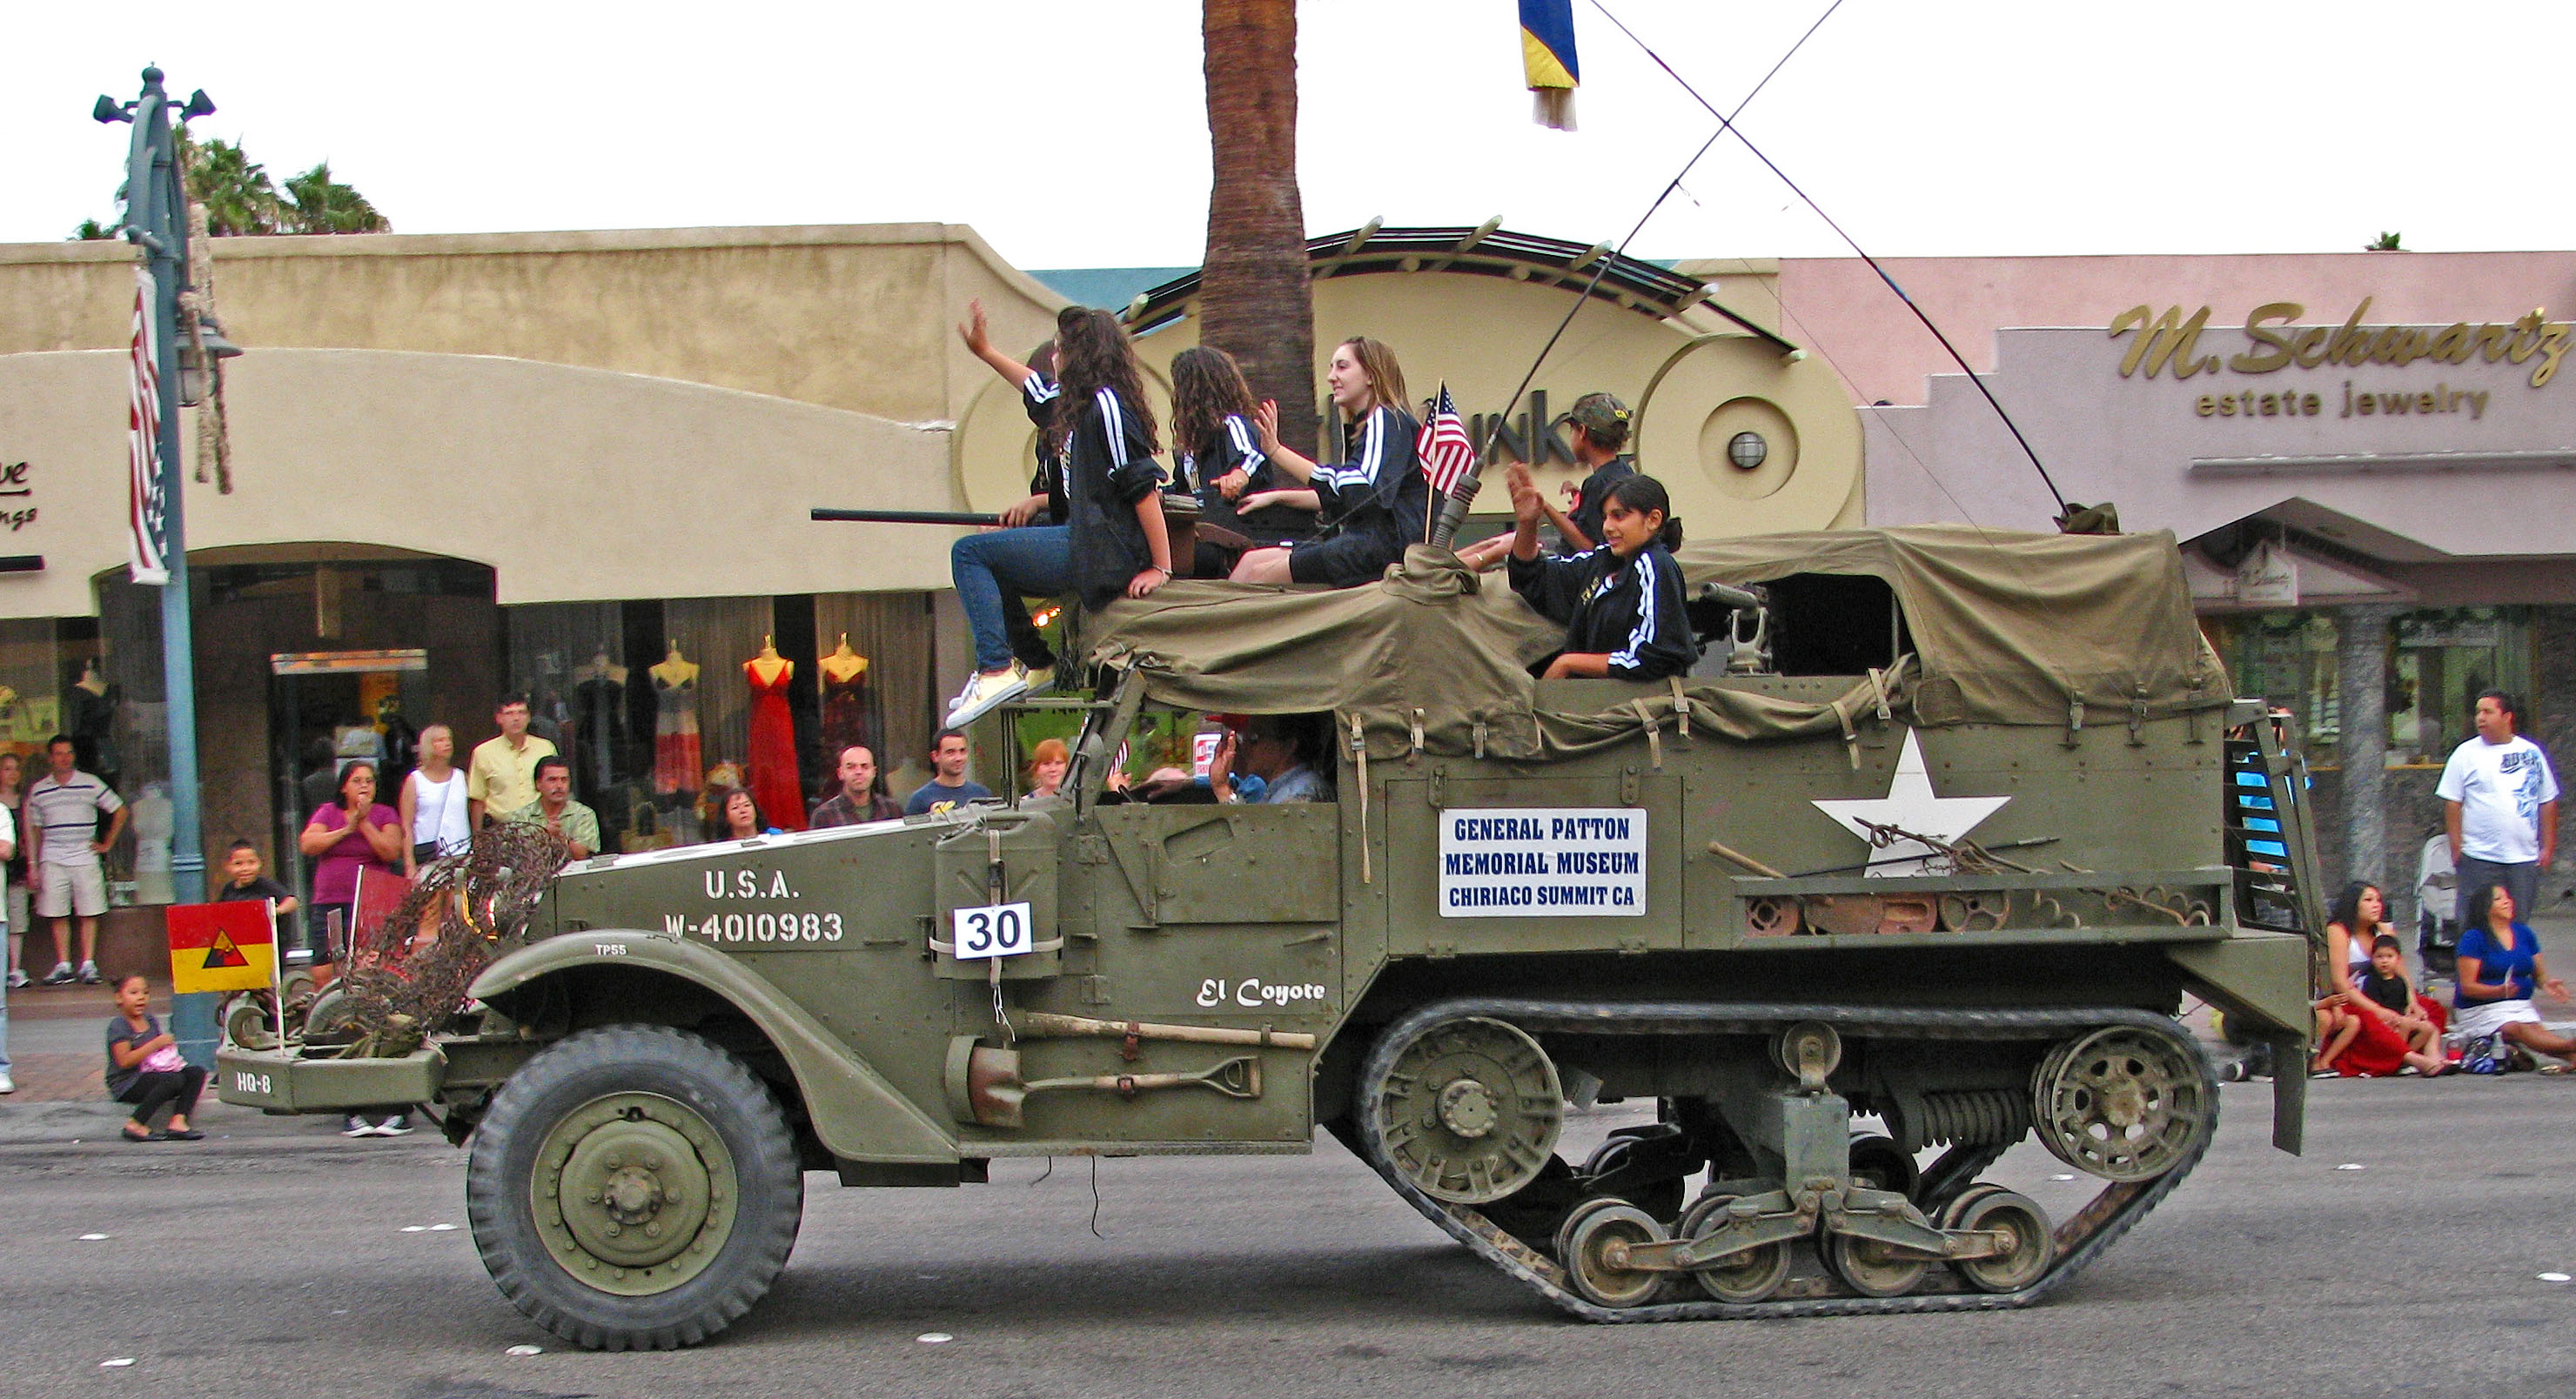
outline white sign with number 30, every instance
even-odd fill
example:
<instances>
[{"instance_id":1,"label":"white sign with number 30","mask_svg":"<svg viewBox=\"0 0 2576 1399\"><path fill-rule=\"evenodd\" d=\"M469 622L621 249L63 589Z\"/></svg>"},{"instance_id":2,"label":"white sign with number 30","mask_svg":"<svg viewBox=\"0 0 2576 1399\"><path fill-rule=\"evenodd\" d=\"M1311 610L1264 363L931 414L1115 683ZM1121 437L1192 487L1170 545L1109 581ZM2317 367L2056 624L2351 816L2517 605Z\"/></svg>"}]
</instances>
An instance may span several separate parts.
<instances>
[{"instance_id":1,"label":"white sign with number 30","mask_svg":"<svg viewBox=\"0 0 2576 1399\"><path fill-rule=\"evenodd\" d=\"M993 906L961 908L952 911L954 955L959 960L1000 958L1028 953L1034 948L1030 903L1019 902Z\"/></svg>"}]
</instances>

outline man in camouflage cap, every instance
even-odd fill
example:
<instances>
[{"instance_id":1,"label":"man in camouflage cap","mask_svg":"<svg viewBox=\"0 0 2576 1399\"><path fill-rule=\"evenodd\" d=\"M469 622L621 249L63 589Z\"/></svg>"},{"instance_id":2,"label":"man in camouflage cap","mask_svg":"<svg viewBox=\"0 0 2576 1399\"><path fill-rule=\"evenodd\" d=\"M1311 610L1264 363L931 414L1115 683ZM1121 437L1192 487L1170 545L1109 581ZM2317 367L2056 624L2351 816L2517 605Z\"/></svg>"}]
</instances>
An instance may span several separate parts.
<instances>
[{"instance_id":1,"label":"man in camouflage cap","mask_svg":"<svg viewBox=\"0 0 2576 1399\"><path fill-rule=\"evenodd\" d=\"M1576 461L1590 472L1581 483L1569 487L1572 508L1569 514L1545 503L1542 508L1563 539L1568 553L1585 551L1602 541L1602 520L1608 487L1636 470L1633 459L1624 453L1633 427L1631 409L1607 392L1592 392L1577 399L1567 414Z\"/></svg>"}]
</instances>

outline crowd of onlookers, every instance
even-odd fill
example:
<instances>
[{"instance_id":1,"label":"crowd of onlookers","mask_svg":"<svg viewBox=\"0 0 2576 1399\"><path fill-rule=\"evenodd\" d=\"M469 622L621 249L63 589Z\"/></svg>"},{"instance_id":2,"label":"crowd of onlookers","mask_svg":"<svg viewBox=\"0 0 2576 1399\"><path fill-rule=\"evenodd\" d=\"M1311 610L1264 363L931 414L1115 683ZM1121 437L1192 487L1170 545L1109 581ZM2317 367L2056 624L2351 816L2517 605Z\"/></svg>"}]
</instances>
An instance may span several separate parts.
<instances>
[{"instance_id":1,"label":"crowd of onlookers","mask_svg":"<svg viewBox=\"0 0 2576 1399\"><path fill-rule=\"evenodd\" d=\"M2401 1074L2494 1073L2528 1065L2546 1073L2565 1073L2576 1056L2576 1039L2549 1027L2534 1005L2535 992L2565 1001L2566 985L2549 972L2541 944L2528 921L2540 906L2540 879L2555 855L2559 788L2544 750L2517 732L2517 703L2503 691L2488 690L2476 701L2476 734L2451 753L2435 792L2444 803L2445 831L2428 855L2447 855L2452 877L2447 910L2437 876L2419 882L2419 945L2428 973L2447 972L2451 985L2447 1006L2409 978L2403 942L2389 929L2382 889L2361 880L2347 884L2329 912L2325 994L2316 1002L2312 1073L2321 1076L2372 1077Z\"/></svg>"}]
</instances>

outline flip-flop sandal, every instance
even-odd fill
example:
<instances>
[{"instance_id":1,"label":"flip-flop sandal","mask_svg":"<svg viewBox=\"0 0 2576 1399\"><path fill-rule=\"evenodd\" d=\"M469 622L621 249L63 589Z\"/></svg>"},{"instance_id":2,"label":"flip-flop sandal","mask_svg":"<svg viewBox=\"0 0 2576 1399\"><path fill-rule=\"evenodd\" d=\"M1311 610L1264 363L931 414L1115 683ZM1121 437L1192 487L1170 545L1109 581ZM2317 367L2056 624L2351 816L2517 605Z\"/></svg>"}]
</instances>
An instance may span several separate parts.
<instances>
[{"instance_id":1,"label":"flip-flop sandal","mask_svg":"<svg viewBox=\"0 0 2576 1399\"><path fill-rule=\"evenodd\" d=\"M2549 1064L2540 1066L2537 1070L2539 1074L2549 1076L2562 1076L2570 1073L2570 1066L2566 1064Z\"/></svg>"},{"instance_id":2,"label":"flip-flop sandal","mask_svg":"<svg viewBox=\"0 0 2576 1399\"><path fill-rule=\"evenodd\" d=\"M159 1142L169 1140L168 1133L154 1128L141 1135L121 1131L120 1135L129 1142L142 1143Z\"/></svg>"},{"instance_id":3,"label":"flip-flop sandal","mask_svg":"<svg viewBox=\"0 0 2576 1399\"><path fill-rule=\"evenodd\" d=\"M181 1129L179 1130L167 1130L160 1134L163 1140L178 1141L202 1141L206 1135L199 1129Z\"/></svg>"}]
</instances>

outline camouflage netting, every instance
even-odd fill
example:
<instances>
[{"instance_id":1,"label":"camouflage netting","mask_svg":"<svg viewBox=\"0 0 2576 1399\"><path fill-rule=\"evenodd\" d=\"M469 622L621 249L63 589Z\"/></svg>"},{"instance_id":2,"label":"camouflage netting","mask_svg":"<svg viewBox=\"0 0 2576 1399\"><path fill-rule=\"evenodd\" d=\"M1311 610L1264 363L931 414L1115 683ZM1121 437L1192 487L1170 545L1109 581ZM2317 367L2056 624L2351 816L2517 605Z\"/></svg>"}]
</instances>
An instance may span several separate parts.
<instances>
[{"instance_id":1,"label":"camouflage netting","mask_svg":"<svg viewBox=\"0 0 2576 1399\"><path fill-rule=\"evenodd\" d=\"M354 929L348 963L341 982L358 1038L340 1053L343 1058L400 1057L417 1048L428 1031L461 1008L474 977L499 954L521 944L530 912L547 883L572 857L565 840L537 825L505 823L478 832L467 850L424 865L405 899L382 921Z\"/></svg>"}]
</instances>

